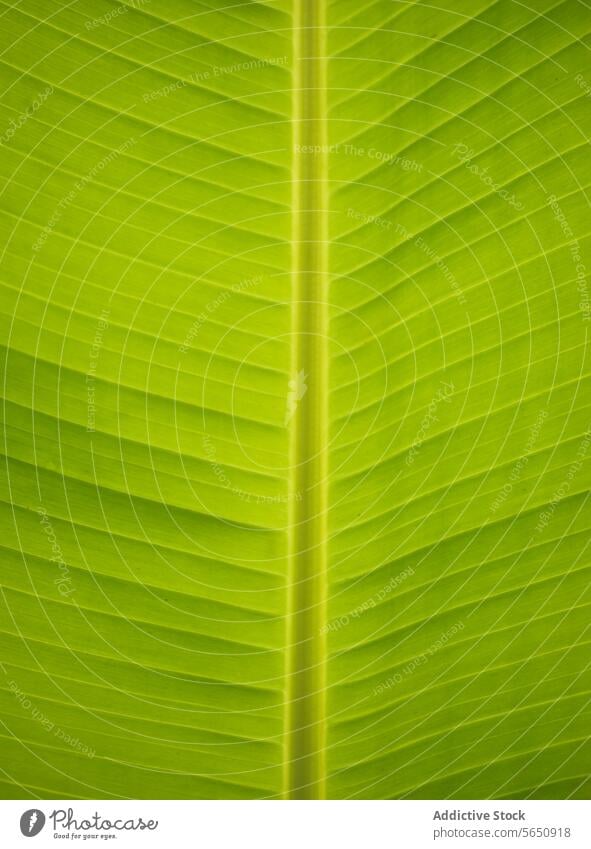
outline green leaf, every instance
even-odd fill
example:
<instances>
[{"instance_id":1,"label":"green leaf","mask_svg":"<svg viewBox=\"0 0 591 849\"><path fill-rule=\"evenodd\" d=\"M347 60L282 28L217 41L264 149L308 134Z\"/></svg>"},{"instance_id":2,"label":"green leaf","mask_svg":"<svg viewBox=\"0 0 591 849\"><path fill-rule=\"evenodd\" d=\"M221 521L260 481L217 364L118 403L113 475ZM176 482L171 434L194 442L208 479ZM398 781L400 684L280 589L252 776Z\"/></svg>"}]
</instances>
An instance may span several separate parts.
<instances>
[{"instance_id":1,"label":"green leaf","mask_svg":"<svg viewBox=\"0 0 591 849\"><path fill-rule=\"evenodd\" d=\"M586 2L423 2L291 0L239 4L209 0L78 0L68 3L2 3L1 165L3 426L0 655L1 793L7 798L583 798L589 794L589 457L591 450L587 339L590 325L588 208L591 71L591 10Z\"/></svg>"}]
</instances>

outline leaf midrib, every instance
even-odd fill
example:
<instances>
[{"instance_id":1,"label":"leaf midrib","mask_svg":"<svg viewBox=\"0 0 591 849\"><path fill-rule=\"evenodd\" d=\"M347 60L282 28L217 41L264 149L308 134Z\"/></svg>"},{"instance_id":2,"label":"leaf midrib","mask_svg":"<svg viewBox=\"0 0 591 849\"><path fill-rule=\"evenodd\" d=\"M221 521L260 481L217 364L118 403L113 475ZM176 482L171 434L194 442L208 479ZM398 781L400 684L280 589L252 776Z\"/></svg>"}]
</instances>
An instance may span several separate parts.
<instances>
[{"instance_id":1,"label":"leaf midrib","mask_svg":"<svg viewBox=\"0 0 591 849\"><path fill-rule=\"evenodd\" d=\"M294 42L292 189L293 216L292 243L292 347L291 380L303 374L305 390L290 421L289 550L284 795L292 799L320 799L325 797L325 682L326 648L325 636L327 516L328 370L327 336L328 223L325 28L326 0L303 0L295 5ZM317 153L302 152L303 147L320 146Z\"/></svg>"}]
</instances>

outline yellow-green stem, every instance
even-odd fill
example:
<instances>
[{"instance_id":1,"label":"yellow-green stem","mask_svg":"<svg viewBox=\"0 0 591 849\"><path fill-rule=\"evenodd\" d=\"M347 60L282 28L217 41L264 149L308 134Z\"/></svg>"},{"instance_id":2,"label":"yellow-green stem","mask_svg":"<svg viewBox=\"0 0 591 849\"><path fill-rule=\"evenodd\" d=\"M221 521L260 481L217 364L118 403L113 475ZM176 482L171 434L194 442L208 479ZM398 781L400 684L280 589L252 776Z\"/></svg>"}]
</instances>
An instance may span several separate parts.
<instances>
[{"instance_id":1,"label":"yellow-green stem","mask_svg":"<svg viewBox=\"0 0 591 849\"><path fill-rule=\"evenodd\" d=\"M328 225L325 28L325 0L295 0L294 47L293 193L293 350L292 374L295 408L290 421L291 459L290 492L290 553L285 796L294 799L320 799L325 797L325 734L326 696L325 663L327 501L328 307Z\"/></svg>"}]
</instances>

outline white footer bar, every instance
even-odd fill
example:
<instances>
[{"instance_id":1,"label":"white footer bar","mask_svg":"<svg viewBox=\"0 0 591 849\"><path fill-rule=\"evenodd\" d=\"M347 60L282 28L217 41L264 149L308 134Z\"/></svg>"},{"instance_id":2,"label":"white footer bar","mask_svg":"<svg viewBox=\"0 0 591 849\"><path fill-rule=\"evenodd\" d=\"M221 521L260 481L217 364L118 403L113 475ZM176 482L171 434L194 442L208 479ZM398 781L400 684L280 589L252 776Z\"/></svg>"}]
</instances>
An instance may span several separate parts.
<instances>
[{"instance_id":1,"label":"white footer bar","mask_svg":"<svg viewBox=\"0 0 591 849\"><path fill-rule=\"evenodd\" d=\"M591 846L591 801L338 801L316 802L259 801L47 801L0 801L0 846L5 847L81 846L152 847L223 849L372 849L424 849L428 846L509 849L513 847L587 849Z\"/></svg>"}]
</instances>

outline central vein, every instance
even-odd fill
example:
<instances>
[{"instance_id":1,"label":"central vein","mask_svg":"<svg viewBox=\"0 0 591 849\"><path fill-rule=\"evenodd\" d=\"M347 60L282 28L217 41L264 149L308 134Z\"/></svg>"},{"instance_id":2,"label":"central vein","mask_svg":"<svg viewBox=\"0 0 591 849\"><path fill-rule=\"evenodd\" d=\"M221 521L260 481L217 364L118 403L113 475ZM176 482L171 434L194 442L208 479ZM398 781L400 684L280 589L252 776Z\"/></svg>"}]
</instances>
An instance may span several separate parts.
<instances>
[{"instance_id":1,"label":"central vein","mask_svg":"<svg viewBox=\"0 0 591 849\"><path fill-rule=\"evenodd\" d=\"M328 221L325 31L325 0L295 0L294 47L293 192L293 353L290 403L293 413L290 419L290 553L285 795L293 799L318 799L325 797L325 663L326 651L324 627L326 620L327 521L328 363Z\"/></svg>"}]
</instances>

